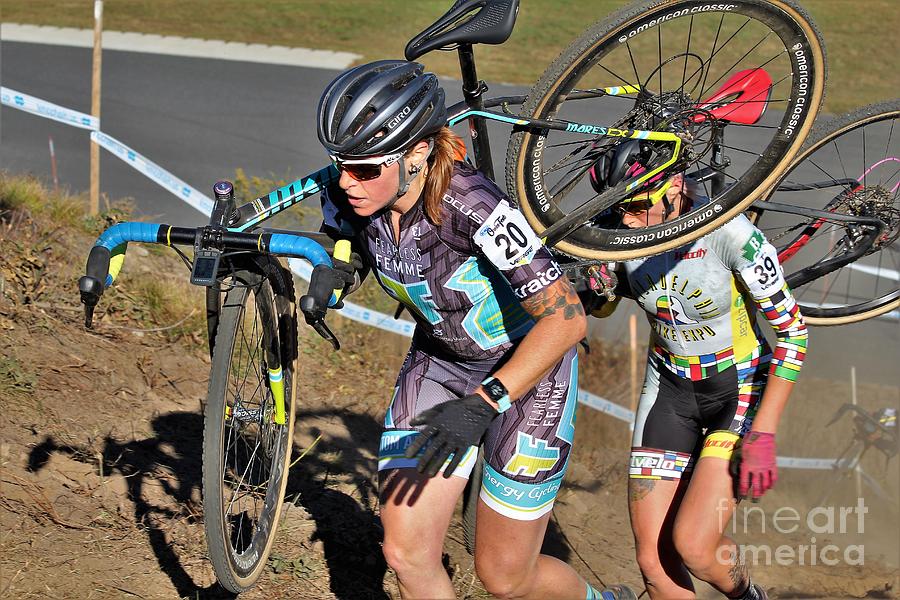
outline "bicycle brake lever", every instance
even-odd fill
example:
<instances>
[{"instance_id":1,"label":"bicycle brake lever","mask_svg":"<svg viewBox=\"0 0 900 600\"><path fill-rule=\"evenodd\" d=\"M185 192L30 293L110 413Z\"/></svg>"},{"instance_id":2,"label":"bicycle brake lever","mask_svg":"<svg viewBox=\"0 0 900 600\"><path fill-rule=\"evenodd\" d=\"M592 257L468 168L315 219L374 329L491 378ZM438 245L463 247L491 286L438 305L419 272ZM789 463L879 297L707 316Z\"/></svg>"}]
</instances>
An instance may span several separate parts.
<instances>
[{"instance_id":1,"label":"bicycle brake lever","mask_svg":"<svg viewBox=\"0 0 900 600\"><path fill-rule=\"evenodd\" d=\"M340 351L340 342L327 325L324 320L318 320L310 323L310 324L321 337L331 343L335 351Z\"/></svg>"},{"instance_id":2,"label":"bicycle brake lever","mask_svg":"<svg viewBox=\"0 0 900 600\"><path fill-rule=\"evenodd\" d=\"M91 330L94 310L99 301L103 291L103 284L96 278L87 275L80 278L78 284L82 303L84 304L85 320L85 327Z\"/></svg>"}]
</instances>

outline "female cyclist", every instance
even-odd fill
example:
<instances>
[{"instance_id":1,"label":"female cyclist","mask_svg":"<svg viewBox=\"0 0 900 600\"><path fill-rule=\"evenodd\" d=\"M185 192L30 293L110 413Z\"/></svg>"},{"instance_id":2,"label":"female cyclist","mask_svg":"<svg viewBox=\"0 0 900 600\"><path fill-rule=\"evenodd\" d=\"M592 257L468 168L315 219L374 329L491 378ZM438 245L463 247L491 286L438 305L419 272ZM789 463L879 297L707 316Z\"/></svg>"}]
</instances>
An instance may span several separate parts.
<instances>
[{"instance_id":1,"label":"female cyclist","mask_svg":"<svg viewBox=\"0 0 900 600\"><path fill-rule=\"evenodd\" d=\"M620 286L617 292L636 300L646 312L652 328L645 381L636 414L629 473L629 507L638 563L651 598L693 598L694 590L688 573L711 584L729 598L765 599L763 588L751 583L748 570L725 529L739 498L749 495L756 500L776 482L775 431L806 353L807 331L784 277L774 248L744 215L739 217L690 245L655 256L619 264ZM628 227L656 225L676 216L703 198L691 181L677 175L653 192L634 197L620 217ZM778 338L774 355L755 321L754 307L766 318ZM630 160L616 160L593 166L590 178L595 187L609 177L609 165L624 167ZM737 446L740 460L732 459Z\"/></svg>"},{"instance_id":2,"label":"female cyclist","mask_svg":"<svg viewBox=\"0 0 900 600\"><path fill-rule=\"evenodd\" d=\"M552 506L565 471L573 440L577 383L576 344L585 334L585 316L576 292L524 220L492 182L460 160L465 148L445 125L444 93L436 77L417 63L390 60L363 65L343 73L326 88L318 107L318 136L340 172L339 184L323 195L324 230L350 239L385 291L408 309L417 323L412 345L401 369L386 417L379 453L381 519L385 534L383 550L405 598L453 598L454 590L442 563L443 541L456 504L476 460L478 444L484 443L485 467L477 514L475 560L477 572L489 593L505 598L589 598L602 597L565 563L539 553Z\"/></svg>"}]
</instances>

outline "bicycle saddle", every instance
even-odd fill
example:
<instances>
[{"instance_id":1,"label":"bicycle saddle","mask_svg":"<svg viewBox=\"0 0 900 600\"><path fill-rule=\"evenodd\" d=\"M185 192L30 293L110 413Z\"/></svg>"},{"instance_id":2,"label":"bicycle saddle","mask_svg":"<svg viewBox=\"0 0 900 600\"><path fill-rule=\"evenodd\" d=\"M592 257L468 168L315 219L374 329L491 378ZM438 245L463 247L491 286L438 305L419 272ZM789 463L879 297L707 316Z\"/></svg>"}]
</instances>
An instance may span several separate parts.
<instances>
[{"instance_id":1,"label":"bicycle saddle","mask_svg":"<svg viewBox=\"0 0 900 600\"><path fill-rule=\"evenodd\" d=\"M405 47L405 58L411 61L434 49L452 49L462 44L500 44L506 41L512 33L518 9L519 0L457 0L451 9L425 30L414 37Z\"/></svg>"}]
</instances>

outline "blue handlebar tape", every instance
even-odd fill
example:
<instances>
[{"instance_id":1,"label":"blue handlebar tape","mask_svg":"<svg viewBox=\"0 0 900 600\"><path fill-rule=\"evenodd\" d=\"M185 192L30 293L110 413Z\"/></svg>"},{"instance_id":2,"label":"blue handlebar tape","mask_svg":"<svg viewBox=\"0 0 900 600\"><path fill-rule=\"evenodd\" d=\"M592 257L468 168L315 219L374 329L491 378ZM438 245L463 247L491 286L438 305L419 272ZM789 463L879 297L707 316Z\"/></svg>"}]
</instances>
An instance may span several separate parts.
<instances>
[{"instance_id":1,"label":"blue handlebar tape","mask_svg":"<svg viewBox=\"0 0 900 600\"><path fill-rule=\"evenodd\" d=\"M128 242L158 243L160 229L166 225L150 223L129 222L115 225L103 232L94 245L107 248L113 254L122 253ZM293 256L307 259L314 267L320 264L333 266L332 260L322 246L309 238L287 234L272 234L268 250L273 254ZM338 301L333 293L328 306L334 305ZM111 276L107 275L106 287L112 283Z\"/></svg>"},{"instance_id":2,"label":"blue handlebar tape","mask_svg":"<svg viewBox=\"0 0 900 600\"><path fill-rule=\"evenodd\" d=\"M154 243L158 241L158 234L163 225L150 223L128 222L114 225L102 233L94 245L103 247L110 251L111 257L110 271L107 275L104 287L110 287L121 268L128 242L150 242Z\"/></svg>"},{"instance_id":3,"label":"blue handlebar tape","mask_svg":"<svg viewBox=\"0 0 900 600\"><path fill-rule=\"evenodd\" d=\"M323 264L332 267L333 263L327 252L320 244L308 238L287 234L272 234L269 244L269 252L273 254L289 255L307 259L313 267ZM332 306L336 304L338 300L337 296L333 293L327 305Z\"/></svg>"},{"instance_id":4,"label":"blue handlebar tape","mask_svg":"<svg viewBox=\"0 0 900 600\"><path fill-rule=\"evenodd\" d=\"M95 246L104 246L112 252L114 248L122 244L130 242L147 242L154 243L158 241L158 233L162 225L153 223L128 222L115 225L103 232L95 244Z\"/></svg>"}]
</instances>

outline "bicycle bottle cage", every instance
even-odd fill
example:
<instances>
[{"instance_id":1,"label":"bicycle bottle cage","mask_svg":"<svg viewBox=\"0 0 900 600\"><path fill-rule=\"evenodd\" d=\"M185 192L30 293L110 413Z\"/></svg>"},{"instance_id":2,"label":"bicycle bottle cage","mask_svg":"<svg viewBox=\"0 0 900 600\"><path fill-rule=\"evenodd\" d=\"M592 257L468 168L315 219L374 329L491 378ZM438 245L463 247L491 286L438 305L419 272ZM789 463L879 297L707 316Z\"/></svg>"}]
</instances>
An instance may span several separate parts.
<instances>
[{"instance_id":1,"label":"bicycle bottle cage","mask_svg":"<svg viewBox=\"0 0 900 600\"><path fill-rule=\"evenodd\" d=\"M414 37L405 47L405 58L411 61L434 49L452 50L462 44L501 44L510 37L515 23L520 0L457 0L451 9L425 30Z\"/></svg>"}]
</instances>

